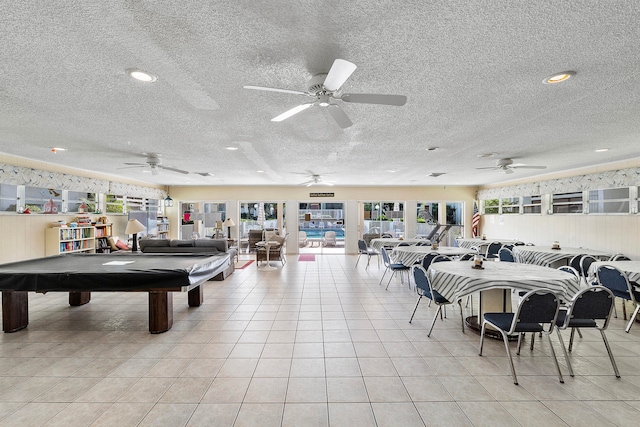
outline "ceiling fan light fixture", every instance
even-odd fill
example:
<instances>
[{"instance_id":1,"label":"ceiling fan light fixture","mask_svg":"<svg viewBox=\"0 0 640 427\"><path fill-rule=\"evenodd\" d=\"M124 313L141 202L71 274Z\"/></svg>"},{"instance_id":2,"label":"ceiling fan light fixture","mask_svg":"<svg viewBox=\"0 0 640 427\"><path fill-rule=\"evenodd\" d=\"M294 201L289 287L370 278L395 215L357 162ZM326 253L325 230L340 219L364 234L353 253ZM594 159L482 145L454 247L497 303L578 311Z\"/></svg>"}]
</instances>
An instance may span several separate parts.
<instances>
[{"instance_id":1,"label":"ceiling fan light fixture","mask_svg":"<svg viewBox=\"0 0 640 427\"><path fill-rule=\"evenodd\" d=\"M229 146L225 147L225 149L230 151L234 151L238 150L238 147L232 146Z\"/></svg>"},{"instance_id":2,"label":"ceiling fan light fixture","mask_svg":"<svg viewBox=\"0 0 640 427\"><path fill-rule=\"evenodd\" d=\"M544 85L545 84L553 84L563 82L567 80L576 74L576 72L574 71L563 71L563 72L552 74L554 75L549 76L543 80Z\"/></svg>"},{"instance_id":3,"label":"ceiling fan light fixture","mask_svg":"<svg viewBox=\"0 0 640 427\"><path fill-rule=\"evenodd\" d=\"M157 81L157 76L151 73L135 68L126 69L127 74L132 78L139 81L147 83L151 83Z\"/></svg>"},{"instance_id":4,"label":"ceiling fan light fixture","mask_svg":"<svg viewBox=\"0 0 640 427\"><path fill-rule=\"evenodd\" d=\"M603 148L599 149L596 149L595 152L605 152L609 151L609 148Z\"/></svg>"}]
</instances>

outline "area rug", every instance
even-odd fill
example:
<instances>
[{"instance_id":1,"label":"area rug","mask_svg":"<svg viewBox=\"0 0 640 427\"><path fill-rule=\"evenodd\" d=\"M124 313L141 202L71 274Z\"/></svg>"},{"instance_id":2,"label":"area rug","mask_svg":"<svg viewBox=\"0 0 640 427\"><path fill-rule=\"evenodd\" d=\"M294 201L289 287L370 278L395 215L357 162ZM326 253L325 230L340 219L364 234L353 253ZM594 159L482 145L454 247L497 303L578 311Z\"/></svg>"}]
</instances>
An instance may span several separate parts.
<instances>
[{"instance_id":1,"label":"area rug","mask_svg":"<svg viewBox=\"0 0 640 427\"><path fill-rule=\"evenodd\" d=\"M243 269L247 267L252 264L255 260L239 260L235 265L235 269Z\"/></svg>"},{"instance_id":2,"label":"area rug","mask_svg":"<svg viewBox=\"0 0 640 427\"><path fill-rule=\"evenodd\" d=\"M298 261L315 261L315 254L300 254L299 257Z\"/></svg>"}]
</instances>

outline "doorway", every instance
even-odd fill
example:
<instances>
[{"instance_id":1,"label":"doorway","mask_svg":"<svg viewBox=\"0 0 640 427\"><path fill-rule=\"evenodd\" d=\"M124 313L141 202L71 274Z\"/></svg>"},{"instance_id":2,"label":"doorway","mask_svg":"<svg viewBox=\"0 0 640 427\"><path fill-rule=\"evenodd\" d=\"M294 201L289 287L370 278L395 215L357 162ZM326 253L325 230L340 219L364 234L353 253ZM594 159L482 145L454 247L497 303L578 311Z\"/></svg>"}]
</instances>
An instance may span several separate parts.
<instances>
[{"instance_id":1,"label":"doorway","mask_svg":"<svg viewBox=\"0 0 640 427\"><path fill-rule=\"evenodd\" d=\"M299 254L345 254L345 232L346 228L345 213L345 203L341 202L324 202L304 201L299 203L298 234Z\"/></svg>"}]
</instances>

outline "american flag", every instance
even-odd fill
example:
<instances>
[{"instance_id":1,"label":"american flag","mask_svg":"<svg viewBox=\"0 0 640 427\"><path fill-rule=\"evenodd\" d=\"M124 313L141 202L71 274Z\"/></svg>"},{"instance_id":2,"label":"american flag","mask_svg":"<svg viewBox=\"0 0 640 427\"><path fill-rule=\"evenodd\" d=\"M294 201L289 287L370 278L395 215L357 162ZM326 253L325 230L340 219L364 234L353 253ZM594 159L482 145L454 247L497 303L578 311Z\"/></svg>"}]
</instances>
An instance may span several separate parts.
<instances>
[{"instance_id":1,"label":"american flag","mask_svg":"<svg viewBox=\"0 0 640 427\"><path fill-rule=\"evenodd\" d=\"M480 215L477 204L474 200L474 205L472 221L472 233L473 237L477 237L478 235L478 230L480 218Z\"/></svg>"}]
</instances>

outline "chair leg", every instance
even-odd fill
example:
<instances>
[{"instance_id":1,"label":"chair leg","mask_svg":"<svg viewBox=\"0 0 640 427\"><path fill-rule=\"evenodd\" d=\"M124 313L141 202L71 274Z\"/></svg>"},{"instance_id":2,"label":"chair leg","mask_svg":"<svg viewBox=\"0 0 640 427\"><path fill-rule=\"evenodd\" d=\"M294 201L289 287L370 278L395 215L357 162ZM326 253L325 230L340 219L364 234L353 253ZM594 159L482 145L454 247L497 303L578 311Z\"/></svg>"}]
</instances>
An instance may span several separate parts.
<instances>
[{"instance_id":1,"label":"chair leg","mask_svg":"<svg viewBox=\"0 0 640 427\"><path fill-rule=\"evenodd\" d=\"M396 274L397 272L394 270L390 276L390 278L385 288L385 290L387 290L389 286L391 281Z\"/></svg>"},{"instance_id":2,"label":"chair leg","mask_svg":"<svg viewBox=\"0 0 640 427\"><path fill-rule=\"evenodd\" d=\"M422 295L420 295L418 299L415 307L411 317L409 321L409 323L411 323L417 310L419 304L422 297Z\"/></svg>"},{"instance_id":3,"label":"chair leg","mask_svg":"<svg viewBox=\"0 0 640 427\"><path fill-rule=\"evenodd\" d=\"M614 299L613 310L614 318L618 318L617 314L617 310L615 302L616 300L615 296ZM624 301L623 299L623 303L624 305Z\"/></svg>"},{"instance_id":4,"label":"chair leg","mask_svg":"<svg viewBox=\"0 0 640 427\"><path fill-rule=\"evenodd\" d=\"M365 268L365 270L368 269L368 268L370 264L371 255L368 254L367 257L367 264Z\"/></svg>"},{"instance_id":5,"label":"chair leg","mask_svg":"<svg viewBox=\"0 0 640 427\"><path fill-rule=\"evenodd\" d=\"M534 347L535 337L535 333L532 333L530 347L530 351L533 351Z\"/></svg>"},{"instance_id":6,"label":"chair leg","mask_svg":"<svg viewBox=\"0 0 640 427\"><path fill-rule=\"evenodd\" d=\"M575 329L577 328L573 328L571 329L570 340L568 350L570 352L572 351L573 341L574 341Z\"/></svg>"},{"instance_id":7,"label":"chair leg","mask_svg":"<svg viewBox=\"0 0 640 427\"><path fill-rule=\"evenodd\" d=\"M583 336L580 329L578 328L576 328L576 331L581 339L583 338Z\"/></svg>"},{"instance_id":8,"label":"chair leg","mask_svg":"<svg viewBox=\"0 0 640 427\"><path fill-rule=\"evenodd\" d=\"M439 305L435 315L433 319L427 336L430 337L430 335L437 319L439 313L441 313L442 307L443 306Z\"/></svg>"},{"instance_id":9,"label":"chair leg","mask_svg":"<svg viewBox=\"0 0 640 427\"><path fill-rule=\"evenodd\" d=\"M569 356L562 337L561 334L560 329L556 329L558 337L558 338L562 348L565 358L569 373L571 377L574 377L574 374Z\"/></svg>"},{"instance_id":10,"label":"chair leg","mask_svg":"<svg viewBox=\"0 0 640 427\"><path fill-rule=\"evenodd\" d=\"M508 338L506 333L502 330L500 330L500 331L502 335L506 350L508 356L513 379L515 385L518 385L518 383L514 365L513 361L508 342Z\"/></svg>"},{"instance_id":11,"label":"chair leg","mask_svg":"<svg viewBox=\"0 0 640 427\"><path fill-rule=\"evenodd\" d=\"M622 299L623 316L623 320L627 320L626 304L626 300Z\"/></svg>"},{"instance_id":12,"label":"chair leg","mask_svg":"<svg viewBox=\"0 0 640 427\"><path fill-rule=\"evenodd\" d=\"M550 334L551 333L544 333L547 337L551 352L558 372L558 376L559 380L560 383L564 383L564 381L560 367L551 341Z\"/></svg>"},{"instance_id":13,"label":"chair leg","mask_svg":"<svg viewBox=\"0 0 640 427\"><path fill-rule=\"evenodd\" d=\"M620 378L620 374L619 372L615 361L609 344L603 329L600 332L604 342L606 348L616 376L618 378Z\"/></svg>"},{"instance_id":14,"label":"chair leg","mask_svg":"<svg viewBox=\"0 0 640 427\"><path fill-rule=\"evenodd\" d=\"M384 278L386 274L386 273L389 269L387 267L383 273L383 275L380 280L379 285L381 285Z\"/></svg>"},{"instance_id":15,"label":"chair leg","mask_svg":"<svg viewBox=\"0 0 640 427\"><path fill-rule=\"evenodd\" d=\"M486 322L483 321L481 330L480 339L479 352L479 356L482 356L483 345L485 333Z\"/></svg>"},{"instance_id":16,"label":"chair leg","mask_svg":"<svg viewBox=\"0 0 640 427\"><path fill-rule=\"evenodd\" d=\"M359 253L357 259L355 266L357 268L360 258L362 254L363 253Z\"/></svg>"},{"instance_id":17,"label":"chair leg","mask_svg":"<svg viewBox=\"0 0 640 427\"><path fill-rule=\"evenodd\" d=\"M518 336L518 341L516 351L516 355L520 355L521 345L522 339L525 334L523 333L519 333Z\"/></svg>"},{"instance_id":18,"label":"chair leg","mask_svg":"<svg viewBox=\"0 0 640 427\"><path fill-rule=\"evenodd\" d=\"M625 330L625 332L629 332L637 316L640 309L640 304L638 304L635 309L633 313L630 317L630 320Z\"/></svg>"},{"instance_id":19,"label":"chair leg","mask_svg":"<svg viewBox=\"0 0 640 427\"><path fill-rule=\"evenodd\" d=\"M465 332L464 316L463 311L462 304L460 299L458 299L458 302L461 314L461 321L462 333L466 333Z\"/></svg>"}]
</instances>

